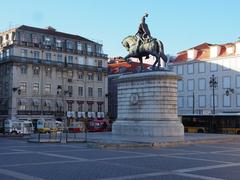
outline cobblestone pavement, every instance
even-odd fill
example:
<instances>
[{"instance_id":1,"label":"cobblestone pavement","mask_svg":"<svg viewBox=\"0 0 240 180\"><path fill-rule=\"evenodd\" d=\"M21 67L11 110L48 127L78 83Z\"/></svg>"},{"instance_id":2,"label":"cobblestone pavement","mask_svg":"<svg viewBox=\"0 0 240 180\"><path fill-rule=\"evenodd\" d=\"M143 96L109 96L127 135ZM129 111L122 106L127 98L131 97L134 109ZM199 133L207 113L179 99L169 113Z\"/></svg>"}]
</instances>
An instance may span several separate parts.
<instances>
[{"instance_id":1,"label":"cobblestone pavement","mask_svg":"<svg viewBox=\"0 0 240 180\"><path fill-rule=\"evenodd\" d=\"M179 180L200 179L218 180L219 179L240 179L240 141L226 143L204 144L174 147L169 148L142 148L120 149L103 149L95 148L83 143L59 144L47 144L29 143L24 140L17 140L5 138L0 138L0 180L15 180L19 179L26 180L39 180L46 179L57 180L102 179L106 180L145 179L164 179L168 180L175 179Z\"/></svg>"}]
</instances>

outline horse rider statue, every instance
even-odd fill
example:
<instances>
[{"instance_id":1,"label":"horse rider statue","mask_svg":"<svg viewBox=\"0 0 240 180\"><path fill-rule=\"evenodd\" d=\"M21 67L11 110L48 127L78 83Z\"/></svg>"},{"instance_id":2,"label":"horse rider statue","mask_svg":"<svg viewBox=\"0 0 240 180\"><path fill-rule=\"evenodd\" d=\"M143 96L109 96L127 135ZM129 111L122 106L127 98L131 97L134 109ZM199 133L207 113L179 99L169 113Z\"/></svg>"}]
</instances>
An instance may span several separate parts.
<instances>
[{"instance_id":1,"label":"horse rider statue","mask_svg":"<svg viewBox=\"0 0 240 180\"><path fill-rule=\"evenodd\" d=\"M136 50L138 54L139 51L139 47L140 49L141 44L143 44L150 41L151 39L152 41L152 39L149 28L148 27L148 26L145 21L145 18L148 17L148 13L145 13L143 17L142 16L142 21L138 28L138 30L136 34L135 35L137 38L137 48Z\"/></svg>"},{"instance_id":2,"label":"horse rider statue","mask_svg":"<svg viewBox=\"0 0 240 180\"><path fill-rule=\"evenodd\" d=\"M145 22L145 18L149 16L146 12L142 18L141 24L139 25L137 33L133 35L128 36L122 40L122 45L126 48L129 53L128 54L125 58L124 58L127 62L130 57L137 58L139 59L141 67L141 72L144 68L143 67L143 57L145 57L145 59L148 59L150 54L151 55L155 57L155 61L152 66L153 71L154 70L160 70L161 62L159 61L163 60L166 64L167 60L167 58L164 52L164 48L163 43L159 40L155 38L152 38L147 24Z\"/></svg>"}]
</instances>

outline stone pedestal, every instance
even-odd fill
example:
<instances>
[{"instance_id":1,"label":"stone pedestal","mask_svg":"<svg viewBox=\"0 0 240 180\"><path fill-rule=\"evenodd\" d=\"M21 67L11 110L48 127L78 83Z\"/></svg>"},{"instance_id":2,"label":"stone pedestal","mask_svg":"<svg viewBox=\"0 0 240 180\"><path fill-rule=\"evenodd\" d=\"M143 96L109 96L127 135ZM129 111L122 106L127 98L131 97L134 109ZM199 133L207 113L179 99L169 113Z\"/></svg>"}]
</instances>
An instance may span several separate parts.
<instances>
[{"instance_id":1,"label":"stone pedestal","mask_svg":"<svg viewBox=\"0 0 240 180\"><path fill-rule=\"evenodd\" d=\"M177 80L181 78L173 72L163 71L156 71L154 72L150 72L122 75L118 80L118 116L117 121L113 123L112 132L114 134L124 135L145 136L184 136L184 128L182 124L179 120L177 114Z\"/></svg>"}]
</instances>

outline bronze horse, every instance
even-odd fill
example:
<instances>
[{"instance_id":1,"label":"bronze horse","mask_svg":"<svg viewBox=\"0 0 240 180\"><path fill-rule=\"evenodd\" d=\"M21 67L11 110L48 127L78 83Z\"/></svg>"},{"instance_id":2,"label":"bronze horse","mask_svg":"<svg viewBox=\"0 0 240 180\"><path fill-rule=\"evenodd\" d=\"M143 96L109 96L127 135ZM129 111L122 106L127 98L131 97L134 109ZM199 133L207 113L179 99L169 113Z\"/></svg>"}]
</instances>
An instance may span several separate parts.
<instances>
[{"instance_id":1,"label":"bronze horse","mask_svg":"<svg viewBox=\"0 0 240 180\"><path fill-rule=\"evenodd\" d=\"M127 60L131 57L138 58L140 62L141 68L141 72L143 69L143 62L142 58L145 56L153 55L156 59L152 67L152 70L156 70L156 64L159 71L161 63L160 62L160 57L166 64L167 62L167 57L164 53L164 49L163 44L160 40L154 39L149 40L149 42L143 44L139 47L139 51L137 53L137 37L135 36L127 36L127 37L123 39L122 44L127 50L130 53L123 59Z\"/></svg>"}]
</instances>

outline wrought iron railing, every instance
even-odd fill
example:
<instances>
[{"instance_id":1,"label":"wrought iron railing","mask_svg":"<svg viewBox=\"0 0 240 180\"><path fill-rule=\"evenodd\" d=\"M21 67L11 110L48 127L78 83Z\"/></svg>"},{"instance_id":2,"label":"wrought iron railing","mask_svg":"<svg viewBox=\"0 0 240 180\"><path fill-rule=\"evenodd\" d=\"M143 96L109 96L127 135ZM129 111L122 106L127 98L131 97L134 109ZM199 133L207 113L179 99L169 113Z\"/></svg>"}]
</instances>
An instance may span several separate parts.
<instances>
[{"instance_id":1,"label":"wrought iron railing","mask_svg":"<svg viewBox=\"0 0 240 180\"><path fill-rule=\"evenodd\" d=\"M0 58L0 63L14 62L18 63L22 63L39 64L43 64L55 66L62 67L69 67L74 68L91 71L100 72L107 72L107 68L103 67L92 66L88 65L84 65L72 63L63 62L61 61L57 61L42 59L33 58L17 56L10 56L6 57Z\"/></svg>"}]
</instances>

